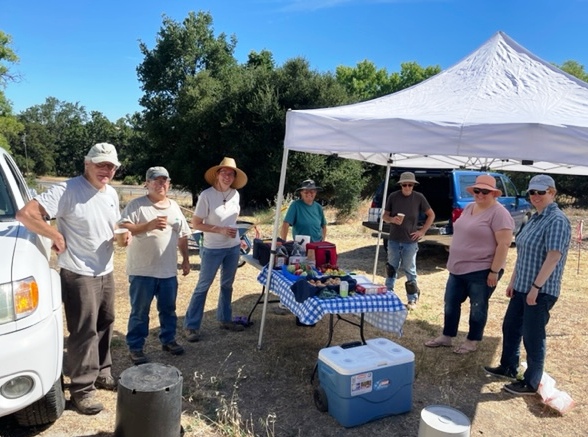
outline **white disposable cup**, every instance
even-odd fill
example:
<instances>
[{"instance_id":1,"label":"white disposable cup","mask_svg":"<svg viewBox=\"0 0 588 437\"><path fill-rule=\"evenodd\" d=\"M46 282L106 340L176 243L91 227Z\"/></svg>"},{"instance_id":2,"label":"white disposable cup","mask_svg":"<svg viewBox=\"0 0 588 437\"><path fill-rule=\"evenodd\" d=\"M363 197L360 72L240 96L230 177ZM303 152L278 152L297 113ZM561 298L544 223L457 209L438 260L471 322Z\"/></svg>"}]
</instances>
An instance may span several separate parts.
<instances>
[{"instance_id":1,"label":"white disposable cup","mask_svg":"<svg viewBox=\"0 0 588 437\"><path fill-rule=\"evenodd\" d=\"M119 246L124 246L126 241L128 229L124 228L119 228L114 230L114 233L116 241Z\"/></svg>"},{"instance_id":2,"label":"white disposable cup","mask_svg":"<svg viewBox=\"0 0 588 437\"><path fill-rule=\"evenodd\" d=\"M403 222L405 215L404 213L398 213L397 215L400 219L400 225Z\"/></svg>"}]
</instances>

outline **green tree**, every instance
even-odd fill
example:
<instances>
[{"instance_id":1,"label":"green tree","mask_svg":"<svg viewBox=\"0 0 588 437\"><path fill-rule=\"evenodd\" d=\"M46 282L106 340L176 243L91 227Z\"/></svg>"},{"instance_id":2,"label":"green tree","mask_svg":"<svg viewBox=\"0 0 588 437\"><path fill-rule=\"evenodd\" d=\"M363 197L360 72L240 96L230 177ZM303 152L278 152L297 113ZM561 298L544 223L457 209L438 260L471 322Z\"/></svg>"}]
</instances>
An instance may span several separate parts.
<instances>
[{"instance_id":1,"label":"green tree","mask_svg":"<svg viewBox=\"0 0 588 437\"><path fill-rule=\"evenodd\" d=\"M363 101L378 97L385 95L390 88L391 84L390 76L385 68L377 69L373 62L365 60L358 63L356 67L340 66L336 67L336 78L338 82L344 86L351 98L355 101Z\"/></svg>"},{"instance_id":2,"label":"green tree","mask_svg":"<svg viewBox=\"0 0 588 437\"><path fill-rule=\"evenodd\" d=\"M338 66L336 69L336 77L338 82L345 87L350 97L354 101L363 101L383 96L407 88L435 75L441 71L440 66L429 66L424 68L415 62L401 63L401 71L389 74L385 68L378 69L371 61L365 60L356 65L356 67Z\"/></svg>"},{"instance_id":3,"label":"green tree","mask_svg":"<svg viewBox=\"0 0 588 437\"><path fill-rule=\"evenodd\" d=\"M73 176L79 174L83 169L83 159L89 147L89 139L85 127L89 117L82 105L60 101L53 97L48 97L45 103L28 108L19 115L20 121L26 126L27 144L29 151L29 157L34 157L35 163L35 171L39 174L51 173L62 176ZM48 156L52 156L52 162L44 162Z\"/></svg>"},{"instance_id":4,"label":"green tree","mask_svg":"<svg viewBox=\"0 0 588 437\"><path fill-rule=\"evenodd\" d=\"M12 38L4 32L0 31L0 147L7 150L11 150L10 144L15 142L21 133L23 127L14 116L12 113L12 108L10 103L4 94L4 90L9 82L13 82L18 81L19 77L11 72L8 64L14 64L18 63L19 59L10 46L12 43Z\"/></svg>"},{"instance_id":5,"label":"green tree","mask_svg":"<svg viewBox=\"0 0 588 437\"><path fill-rule=\"evenodd\" d=\"M580 79L585 82L588 82L588 73L584 70L584 66L573 60L568 60L563 63L559 68L564 71Z\"/></svg>"}]
</instances>

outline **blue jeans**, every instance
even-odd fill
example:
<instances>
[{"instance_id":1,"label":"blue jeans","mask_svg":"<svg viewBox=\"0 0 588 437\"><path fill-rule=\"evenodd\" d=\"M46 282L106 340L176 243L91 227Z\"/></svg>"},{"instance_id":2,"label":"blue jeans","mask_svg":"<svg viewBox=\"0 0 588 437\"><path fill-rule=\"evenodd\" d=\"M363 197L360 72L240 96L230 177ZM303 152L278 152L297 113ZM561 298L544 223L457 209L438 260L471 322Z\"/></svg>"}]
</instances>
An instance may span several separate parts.
<instances>
[{"instance_id":1,"label":"blue jeans","mask_svg":"<svg viewBox=\"0 0 588 437\"><path fill-rule=\"evenodd\" d=\"M131 308L126 339L129 350L142 350L149 332L149 319L150 307L154 297L157 299L157 308L159 316L160 328L159 339L162 344L166 344L175 341L177 320L176 309L176 301L178 285L177 277L163 278L129 275L129 281L130 285L129 289Z\"/></svg>"},{"instance_id":2,"label":"blue jeans","mask_svg":"<svg viewBox=\"0 0 588 437\"><path fill-rule=\"evenodd\" d=\"M489 300L496 287L488 287L487 282L489 270L485 269L460 275L450 274L446 284L444 303L444 322L443 335L451 337L455 337L458 331L458 327L461 315L461 305L469 296L470 304L469 329L467 339L473 341L481 341L487 321ZM502 270L499 276L502 276Z\"/></svg>"},{"instance_id":3,"label":"blue jeans","mask_svg":"<svg viewBox=\"0 0 588 437\"><path fill-rule=\"evenodd\" d=\"M387 277L385 283L386 287L390 290L394 291L395 282L399 271L402 268L406 276L407 281L412 281L416 283L417 274L416 267L416 258L418 250L418 242L405 243L401 243L392 240L388 240L388 263L395 269L395 273L393 277ZM417 296L407 294L408 301L416 301Z\"/></svg>"},{"instance_id":4,"label":"blue jeans","mask_svg":"<svg viewBox=\"0 0 588 437\"><path fill-rule=\"evenodd\" d=\"M233 284L240 256L240 244L231 248L215 249L211 249L204 247L200 250L201 262L199 279L192 296L186 314L184 325L185 329L200 329L203 317L206 298L207 294L219 268L221 269L221 281L217 312L217 320L222 323L232 321L232 311L231 304L232 298Z\"/></svg>"},{"instance_id":5,"label":"blue jeans","mask_svg":"<svg viewBox=\"0 0 588 437\"><path fill-rule=\"evenodd\" d=\"M538 294L536 305L531 306L526 303L527 294L515 291L513 296L510 300L503 322L503 349L500 364L508 370L516 371L519 365L520 355L520 344L522 339L527 355L528 367L524 374L524 381L533 389L538 389L543 373L546 350L546 326L550 317L550 311L557 301L557 297L542 293Z\"/></svg>"}]
</instances>

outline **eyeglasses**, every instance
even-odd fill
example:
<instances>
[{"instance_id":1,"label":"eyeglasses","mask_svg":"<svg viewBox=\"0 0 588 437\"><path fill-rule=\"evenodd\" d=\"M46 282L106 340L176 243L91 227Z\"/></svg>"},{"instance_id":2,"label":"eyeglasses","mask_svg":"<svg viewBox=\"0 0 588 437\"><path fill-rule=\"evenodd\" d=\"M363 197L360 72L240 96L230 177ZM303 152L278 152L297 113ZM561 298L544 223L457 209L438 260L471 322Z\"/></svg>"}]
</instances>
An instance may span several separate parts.
<instances>
[{"instance_id":1,"label":"eyeglasses","mask_svg":"<svg viewBox=\"0 0 588 437\"><path fill-rule=\"evenodd\" d=\"M488 195L491 191L492 190L484 189L475 188L472 190L474 194L479 194Z\"/></svg>"},{"instance_id":2,"label":"eyeglasses","mask_svg":"<svg viewBox=\"0 0 588 437\"><path fill-rule=\"evenodd\" d=\"M159 178L151 179L150 178L150 182L161 185L164 185L170 181L170 179L166 177L157 177Z\"/></svg>"},{"instance_id":3,"label":"eyeglasses","mask_svg":"<svg viewBox=\"0 0 588 437\"><path fill-rule=\"evenodd\" d=\"M548 192L545 190L528 190L528 194L531 195L538 195L542 196L546 194Z\"/></svg>"},{"instance_id":4,"label":"eyeglasses","mask_svg":"<svg viewBox=\"0 0 588 437\"><path fill-rule=\"evenodd\" d=\"M401 184L401 187L414 187L414 184Z\"/></svg>"},{"instance_id":5,"label":"eyeglasses","mask_svg":"<svg viewBox=\"0 0 588 437\"><path fill-rule=\"evenodd\" d=\"M230 170L219 170L218 173L219 174L223 176L228 176L235 177L236 175L234 171Z\"/></svg>"},{"instance_id":6,"label":"eyeglasses","mask_svg":"<svg viewBox=\"0 0 588 437\"><path fill-rule=\"evenodd\" d=\"M117 168L117 166L111 163L107 162L100 162L102 163L98 163L94 164L94 166L100 169L106 169L110 171L116 170Z\"/></svg>"}]
</instances>

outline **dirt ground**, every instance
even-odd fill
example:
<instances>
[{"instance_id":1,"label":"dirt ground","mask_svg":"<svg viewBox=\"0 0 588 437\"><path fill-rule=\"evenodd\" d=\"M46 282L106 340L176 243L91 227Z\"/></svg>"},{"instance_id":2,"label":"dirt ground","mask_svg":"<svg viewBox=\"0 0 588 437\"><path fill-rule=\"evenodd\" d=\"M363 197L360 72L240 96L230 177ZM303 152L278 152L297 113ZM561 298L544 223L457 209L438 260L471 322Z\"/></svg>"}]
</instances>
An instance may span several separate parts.
<instances>
[{"instance_id":1,"label":"dirt ground","mask_svg":"<svg viewBox=\"0 0 588 437\"><path fill-rule=\"evenodd\" d=\"M510 249L506 276L499 285L492 299L485 337L477 352L466 355L455 355L449 348L427 349L422 343L442 330L444 286L447 278L445 267L447 253L442 249L423 245L418 256L419 281L422 297L417 310L410 313L400 338L366 325L366 338L387 337L415 353L415 377L412 387L412 409L409 413L386 417L351 429L342 428L330 414L319 412L314 404L311 377L320 350L327 340L329 318L325 317L313 328L296 327L293 315L280 316L273 313L273 304L269 304L261 350L257 348L260 332L262 308L258 307L253 315L254 324L241 333L221 331L214 318L218 293L218 280L210 290L201 341L188 344L179 334L178 339L186 348L184 356L174 357L161 351L158 339L158 318L153 308L148 343L146 351L151 361L174 366L183 374L182 423L186 437L205 436L405 436L417 436L419 428L422 408L432 405L445 405L458 409L470 419L472 436L586 436L588 382L587 343L588 278L587 245L585 240L581 252L575 243L569 253L561 297L553 310L548 329L548 348L546 371L556 380L558 388L570 394L576 406L563 416L543 404L538 396L516 397L501 390L504 382L486 375L481 366L498 363L501 347L501 323L507 304L504 290L516 256L516 248ZM79 415L68 405L62 417L52 425L44 428L20 429L10 417L0 419L0 437L83 437L113 437L117 413L117 393L99 391L98 396L107 408L94 417ZM341 268L371 275L377 243L369 230L362 229L359 220L344 225L330 226L328 240L336 243ZM112 344L115 374L119 375L131 366L124 339L129 311L126 277L124 273L125 251L118 248L115 256L117 288L115 335ZM247 264L238 270L233 299L233 315L247 315L259 296L261 286L256 280L258 271ZM192 271L188 277L180 277L178 312L180 329L199 270L199 256L195 253L191 254ZM335 328L333 345L358 340L358 328L340 322ZM468 303L463 306L462 321L456 344L466 336ZM383 282L385 255L380 250L377 281ZM573 228L587 213L571 211ZM269 237L270 226L260 226L262 233Z\"/></svg>"}]
</instances>

